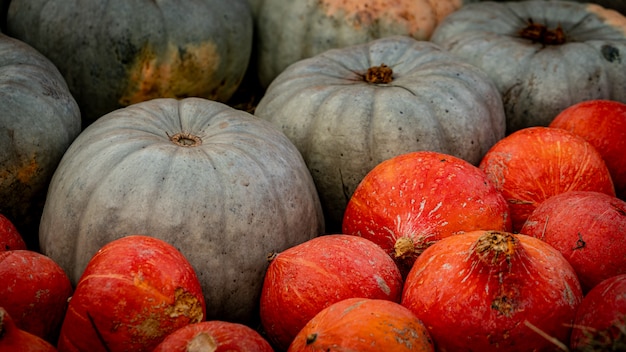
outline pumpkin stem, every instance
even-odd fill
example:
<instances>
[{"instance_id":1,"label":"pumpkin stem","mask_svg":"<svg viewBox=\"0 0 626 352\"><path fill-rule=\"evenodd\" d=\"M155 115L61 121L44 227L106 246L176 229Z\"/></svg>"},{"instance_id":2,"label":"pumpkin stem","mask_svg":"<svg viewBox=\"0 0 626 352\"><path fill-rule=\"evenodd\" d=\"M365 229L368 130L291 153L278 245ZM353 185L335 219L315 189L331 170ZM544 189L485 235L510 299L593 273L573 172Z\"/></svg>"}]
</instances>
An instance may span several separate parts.
<instances>
[{"instance_id":1,"label":"pumpkin stem","mask_svg":"<svg viewBox=\"0 0 626 352\"><path fill-rule=\"evenodd\" d=\"M415 247L414 243L412 239L408 237L400 237L395 243L394 245L395 255L396 258L400 258L405 257L411 255L415 252Z\"/></svg>"},{"instance_id":2,"label":"pumpkin stem","mask_svg":"<svg viewBox=\"0 0 626 352\"><path fill-rule=\"evenodd\" d=\"M473 246L469 253L474 253L478 257L480 261L488 265L498 265L504 262L509 265L517 244L519 240L512 234L507 232L493 231L489 231L480 237Z\"/></svg>"},{"instance_id":3,"label":"pumpkin stem","mask_svg":"<svg viewBox=\"0 0 626 352\"><path fill-rule=\"evenodd\" d=\"M369 68L364 76L364 80L369 83L378 84L385 84L389 83L393 81L393 73L392 69L383 63L379 66L374 66Z\"/></svg>"},{"instance_id":4,"label":"pumpkin stem","mask_svg":"<svg viewBox=\"0 0 626 352\"><path fill-rule=\"evenodd\" d=\"M315 342L317 338L317 333L313 333L306 336L306 345L309 345Z\"/></svg>"},{"instance_id":5,"label":"pumpkin stem","mask_svg":"<svg viewBox=\"0 0 626 352\"><path fill-rule=\"evenodd\" d=\"M520 30L519 33L520 37L526 39L530 40L536 43L540 43L545 46L546 45L560 45L566 43L565 34L561 26L559 25L554 29L549 29L546 25L533 22L532 18L529 18L527 26Z\"/></svg>"},{"instance_id":6,"label":"pumpkin stem","mask_svg":"<svg viewBox=\"0 0 626 352\"><path fill-rule=\"evenodd\" d=\"M202 144L202 140L197 136L191 134L187 132L180 132L170 136L168 135L169 139L175 144L184 147L193 147L198 146Z\"/></svg>"},{"instance_id":7,"label":"pumpkin stem","mask_svg":"<svg viewBox=\"0 0 626 352\"><path fill-rule=\"evenodd\" d=\"M278 253L276 252L272 252L267 255L267 261L270 262L275 259L278 255Z\"/></svg>"}]
</instances>

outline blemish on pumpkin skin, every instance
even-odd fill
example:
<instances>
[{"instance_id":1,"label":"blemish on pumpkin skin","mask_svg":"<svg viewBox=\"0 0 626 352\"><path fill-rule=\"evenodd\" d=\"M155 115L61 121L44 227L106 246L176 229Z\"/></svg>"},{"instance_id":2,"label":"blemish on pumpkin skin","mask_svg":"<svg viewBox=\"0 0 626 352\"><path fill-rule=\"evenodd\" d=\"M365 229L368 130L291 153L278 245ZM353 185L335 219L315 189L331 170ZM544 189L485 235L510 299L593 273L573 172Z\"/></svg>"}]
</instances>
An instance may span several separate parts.
<instances>
[{"instance_id":1,"label":"blemish on pumpkin skin","mask_svg":"<svg viewBox=\"0 0 626 352\"><path fill-rule=\"evenodd\" d=\"M184 316L190 319L190 323L196 323L202 321L203 317L203 313L201 303L197 298L182 288L178 287L175 291L175 299L174 304L166 309L166 314L170 317L175 318L180 316Z\"/></svg>"},{"instance_id":2,"label":"blemish on pumpkin skin","mask_svg":"<svg viewBox=\"0 0 626 352\"><path fill-rule=\"evenodd\" d=\"M623 15L618 12L614 10L603 7L597 4L592 3L588 3L585 9L587 12L592 13L596 15L604 22L609 26L621 31L626 36L626 19Z\"/></svg>"},{"instance_id":3,"label":"blemish on pumpkin skin","mask_svg":"<svg viewBox=\"0 0 626 352\"><path fill-rule=\"evenodd\" d=\"M214 99L220 92L214 89L212 79L220 64L220 57L214 44L210 43L187 44L183 47L170 43L163 53L156 53L154 48L149 45L142 48L137 55L135 60L129 67L128 84L118 102L124 106L160 97L181 98L192 96Z\"/></svg>"},{"instance_id":4,"label":"blemish on pumpkin skin","mask_svg":"<svg viewBox=\"0 0 626 352\"><path fill-rule=\"evenodd\" d=\"M462 6L462 0L447 1L433 0L375 0L365 2L361 0L320 0L320 7L326 16L347 19L347 23L358 29L378 25L378 23L393 23L406 28L408 34L417 39L428 39L439 22L448 15Z\"/></svg>"},{"instance_id":5,"label":"blemish on pumpkin skin","mask_svg":"<svg viewBox=\"0 0 626 352\"><path fill-rule=\"evenodd\" d=\"M34 156L29 160L17 170L15 174L15 178L20 182L24 184L29 184L34 177L36 176L40 169L35 156Z\"/></svg>"}]
</instances>

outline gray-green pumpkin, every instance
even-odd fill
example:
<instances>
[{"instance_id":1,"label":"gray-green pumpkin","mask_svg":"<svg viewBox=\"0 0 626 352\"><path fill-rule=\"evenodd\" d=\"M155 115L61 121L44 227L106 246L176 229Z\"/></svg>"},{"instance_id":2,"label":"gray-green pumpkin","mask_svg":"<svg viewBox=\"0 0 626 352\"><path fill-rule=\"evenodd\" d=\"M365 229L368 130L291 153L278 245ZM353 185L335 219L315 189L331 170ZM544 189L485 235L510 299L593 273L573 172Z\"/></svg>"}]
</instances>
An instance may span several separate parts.
<instances>
[{"instance_id":1,"label":"gray-green pumpkin","mask_svg":"<svg viewBox=\"0 0 626 352\"><path fill-rule=\"evenodd\" d=\"M478 0L398 0L394 1L380 0L249 0L255 21L255 38L256 50L251 61L256 63L256 68L261 86L266 87L281 72L294 62L320 54L326 50L364 43L384 37L395 35L407 35L419 40L427 40L440 21L448 15L466 4Z\"/></svg>"},{"instance_id":2,"label":"gray-green pumpkin","mask_svg":"<svg viewBox=\"0 0 626 352\"><path fill-rule=\"evenodd\" d=\"M483 71L428 41L419 41L407 36L391 36L363 44L327 51L319 55L293 63L272 82L256 108L255 115L280 127L299 149L316 183L329 229L340 230L345 208L350 197L362 179L374 166L391 157L412 151L429 150L450 154L477 165L487 150L505 135L505 116L499 92L493 83Z\"/></svg>"},{"instance_id":3,"label":"gray-green pumpkin","mask_svg":"<svg viewBox=\"0 0 626 352\"><path fill-rule=\"evenodd\" d=\"M14 223L31 249L36 250L38 228L48 184L62 156L81 129L81 116L78 106L59 71L49 60L27 44L0 33L0 212Z\"/></svg>"},{"instance_id":4,"label":"gray-green pumpkin","mask_svg":"<svg viewBox=\"0 0 626 352\"><path fill-rule=\"evenodd\" d=\"M559 112L578 102L594 99L607 99L626 102L626 17L615 11L606 9L596 4L565 1L513 1L507 2L481 2L465 6L443 20L431 37L432 41L488 73L501 92L507 118L507 129L509 133L530 126L547 126Z\"/></svg>"},{"instance_id":5,"label":"gray-green pumpkin","mask_svg":"<svg viewBox=\"0 0 626 352\"><path fill-rule=\"evenodd\" d=\"M260 293L269 253L278 252L319 235L325 230L319 199L313 181L298 150L280 130L267 122L218 102L197 98L179 100L162 98L134 104L103 116L83 131L66 152L51 182L42 217L40 231L41 250L65 269L73 284L77 282L91 257L106 243L126 235L138 234L152 236L169 242L181 251L194 267L201 283L207 306L207 318L250 323L256 319Z\"/></svg>"},{"instance_id":6,"label":"gray-green pumpkin","mask_svg":"<svg viewBox=\"0 0 626 352\"><path fill-rule=\"evenodd\" d=\"M86 125L103 115L118 108L149 99L163 97L185 98L191 96L226 102L237 89L246 71L252 48L253 25L248 0L178 0L153 1L145 0L82 1L74 0L11 0L7 17L7 33L30 44L49 58L61 71L80 107Z\"/></svg>"}]
</instances>

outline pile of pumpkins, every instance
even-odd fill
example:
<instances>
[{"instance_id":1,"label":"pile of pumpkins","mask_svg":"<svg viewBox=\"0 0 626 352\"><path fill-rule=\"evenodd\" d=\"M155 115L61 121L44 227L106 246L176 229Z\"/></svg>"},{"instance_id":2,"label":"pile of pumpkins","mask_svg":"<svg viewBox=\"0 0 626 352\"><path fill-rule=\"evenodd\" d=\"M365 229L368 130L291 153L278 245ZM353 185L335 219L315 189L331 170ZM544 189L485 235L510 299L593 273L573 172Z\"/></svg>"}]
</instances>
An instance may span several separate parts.
<instances>
[{"instance_id":1,"label":"pile of pumpkins","mask_svg":"<svg viewBox=\"0 0 626 352\"><path fill-rule=\"evenodd\" d=\"M424 252L450 236L487 230L509 260L523 232L545 237L548 225L539 217L528 220L547 200L570 191L603 193L619 215L626 207L626 63L626 9L617 2L541 1L400 0L340 1L217 0L164 2L93 1L69 4L58 0L3 0L0 9L0 213L14 227L12 240L0 237L0 274L9 252L29 251L44 257L62 283L49 331L34 334L63 350L83 350L92 343L106 350L152 350L178 327L216 321L233 325L211 329L236 330L257 350L305 350L325 343L322 335L308 333L301 348L289 346L313 314L290 326L289 334L263 316L305 310L279 301L286 291L269 300L263 294L270 269L284 253L321 238L349 235L375 243L385 256L371 261L390 264L396 279L384 280L385 301L399 302L403 284ZM152 334L150 340L107 339L95 314L84 308L95 302L103 313L132 311L130 300L118 295L107 302L94 293L75 296L88 277L109 278L90 287L146 298L159 312L136 324ZM565 270L575 278L569 302L575 309L600 280L626 273L619 261L592 281L582 279L578 264L554 243L568 261ZM470 347L450 345L421 318L405 311L394 316L406 316L425 349L451 350ZM570 334L523 325L526 330L567 340ZM615 243L626 240L626 225L616 217ZM126 246L117 257L107 258L108 248L121 242ZM0 311L0 332L11 321L7 307ZM617 258L626 258L623 243L609 252ZM143 293L118 291L129 282ZM219 345L214 336L196 343ZM598 249L581 237L581 247ZM167 326L157 335L149 326ZM417 199L409 193L429 189ZM549 174L538 182L537 169ZM331 304L313 306L315 314ZM164 273L157 285L149 279ZM504 341L492 348L508 350Z\"/></svg>"}]
</instances>

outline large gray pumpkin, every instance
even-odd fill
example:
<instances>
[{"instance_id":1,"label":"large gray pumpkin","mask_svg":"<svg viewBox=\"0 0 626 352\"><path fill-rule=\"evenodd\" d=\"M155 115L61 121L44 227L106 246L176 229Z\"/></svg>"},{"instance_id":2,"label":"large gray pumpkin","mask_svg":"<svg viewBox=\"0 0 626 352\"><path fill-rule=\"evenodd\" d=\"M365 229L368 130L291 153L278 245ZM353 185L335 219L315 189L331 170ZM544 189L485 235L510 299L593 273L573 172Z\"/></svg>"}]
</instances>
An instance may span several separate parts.
<instances>
[{"instance_id":1,"label":"large gray pumpkin","mask_svg":"<svg viewBox=\"0 0 626 352\"><path fill-rule=\"evenodd\" d=\"M81 129L81 116L78 106L59 71L49 60L27 44L0 33L0 212L14 223L31 249L37 250L37 232L48 184L62 156Z\"/></svg>"},{"instance_id":2,"label":"large gray pumpkin","mask_svg":"<svg viewBox=\"0 0 626 352\"><path fill-rule=\"evenodd\" d=\"M411 151L428 150L451 154L476 165L491 146L505 135L505 116L499 92L484 72L429 42L416 40L407 36L391 36L359 45L330 50L308 59L301 60L291 65L272 82L256 108L255 115L271 122L282 129L300 150L315 180L325 213L328 229L339 230L347 202L362 179L374 166L391 157Z\"/></svg>"},{"instance_id":3,"label":"large gray pumpkin","mask_svg":"<svg viewBox=\"0 0 626 352\"><path fill-rule=\"evenodd\" d=\"M608 99L626 102L626 17L613 10L608 10L598 5L564 1L522 1L518 2L481 2L465 6L444 19L434 32L431 41L438 44L467 61L485 70L494 81L502 94L507 118L508 133L530 126L547 126L560 111L578 102L593 99Z\"/></svg>"},{"instance_id":4,"label":"large gray pumpkin","mask_svg":"<svg viewBox=\"0 0 626 352\"><path fill-rule=\"evenodd\" d=\"M152 98L168 97L181 98L193 96L226 102L237 89L246 71L252 48L253 25L251 13L247 0L164 0L160 1L140 0L79 1L75 0L11 0L7 16L7 33L30 44L49 58L61 71L81 109L85 125L115 109Z\"/></svg>"},{"instance_id":5,"label":"large gray pumpkin","mask_svg":"<svg viewBox=\"0 0 626 352\"><path fill-rule=\"evenodd\" d=\"M324 230L321 207L311 176L295 146L274 126L247 113L217 102L196 98L181 99L157 99L135 104L107 114L84 130L66 152L51 182L42 217L40 231L41 250L65 269L73 283L77 282L90 258L106 243L126 235L139 234L153 236L167 241L179 249L195 268L206 298L208 319L222 319L248 323L256 318L258 301L269 254L280 251L321 234Z\"/></svg>"}]
</instances>

